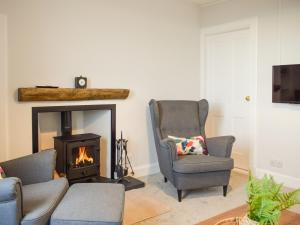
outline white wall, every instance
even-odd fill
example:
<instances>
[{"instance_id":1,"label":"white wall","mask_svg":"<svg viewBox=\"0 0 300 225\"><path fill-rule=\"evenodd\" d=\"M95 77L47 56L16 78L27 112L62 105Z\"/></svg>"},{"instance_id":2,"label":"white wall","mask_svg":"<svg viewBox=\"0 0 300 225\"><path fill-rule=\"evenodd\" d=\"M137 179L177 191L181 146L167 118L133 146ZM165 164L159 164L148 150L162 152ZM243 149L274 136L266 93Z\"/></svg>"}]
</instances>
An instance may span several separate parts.
<instances>
[{"instance_id":1,"label":"white wall","mask_svg":"<svg viewBox=\"0 0 300 225\"><path fill-rule=\"evenodd\" d=\"M9 134L11 138L10 145L8 158L13 158L31 153L31 106L38 106L74 104L96 104L117 103L117 135L121 129L129 140L129 148L134 166L144 172L156 166L156 154L150 127L148 108L148 102L151 98L162 99L197 99L199 91L199 47L199 10L197 6L187 1L177 0L50 0L47 1L33 0L20 1L15 0L0 0L0 13L7 15L8 21L8 35L9 75L8 86ZM74 77L82 74L89 78L89 87L129 88L131 92L128 100L79 102L59 102L19 103L16 99L17 88L39 85L57 85L61 87L73 87Z\"/></svg>"},{"instance_id":2,"label":"white wall","mask_svg":"<svg viewBox=\"0 0 300 225\"><path fill-rule=\"evenodd\" d=\"M300 166L299 162L300 156L300 105L276 104L272 104L272 65L283 64L300 64L300 0L229 0L219 4L208 7L201 8L200 15L201 27L207 27L248 18L253 17L258 17L258 69L257 112L257 149L258 161L257 170L258 174L269 173L275 175L278 180L283 181L289 186L296 187L300 187ZM270 160L278 160L282 162L283 168L275 168L270 165Z\"/></svg>"},{"instance_id":3,"label":"white wall","mask_svg":"<svg viewBox=\"0 0 300 225\"><path fill-rule=\"evenodd\" d=\"M29 0L25 1L11 0L0 0L0 14L7 15L8 41L8 79L7 104L9 120L8 151L7 155L1 150L0 160L13 158L31 153L31 106L38 106L77 104L96 104L117 103L117 133L122 129L129 140L129 149L134 166L144 173L156 167L156 159L148 112L148 102L151 98L164 99L198 99L200 78L199 73L199 59L200 55L199 26L206 27L252 17L258 17L258 91L257 134L258 168L260 172L268 171L276 174L280 179L290 181L292 185L299 184L300 132L300 105L271 104L271 95L272 65L300 63L299 25L300 19L300 0L229 0L219 4L200 9L189 1L173 0L54 0L49 1ZM80 102L61 102L19 103L16 99L16 88L39 85L57 85L63 87L73 87L73 78L81 74L88 76L90 87L131 88L131 93L128 100ZM270 166L270 160L282 160L283 168L274 168ZM7 130L0 129L2 133L7 133ZM0 72L2 81L4 74Z\"/></svg>"},{"instance_id":4,"label":"white wall","mask_svg":"<svg viewBox=\"0 0 300 225\"><path fill-rule=\"evenodd\" d=\"M62 135L61 134L61 113L57 112L51 112L47 113L39 113L38 117L39 127L39 133L38 131L39 139L39 150L43 150L47 149L54 148L54 146L53 137ZM83 112L79 111L75 111L77 112L72 112L72 132L73 134L77 134L84 133L84 121Z\"/></svg>"},{"instance_id":5,"label":"white wall","mask_svg":"<svg viewBox=\"0 0 300 225\"><path fill-rule=\"evenodd\" d=\"M7 157L8 140L7 132L8 134L7 125L7 101L6 103L7 95L7 48L7 33L6 18L5 16L0 14L0 144L1 142L0 151L0 161L5 160Z\"/></svg>"}]
</instances>

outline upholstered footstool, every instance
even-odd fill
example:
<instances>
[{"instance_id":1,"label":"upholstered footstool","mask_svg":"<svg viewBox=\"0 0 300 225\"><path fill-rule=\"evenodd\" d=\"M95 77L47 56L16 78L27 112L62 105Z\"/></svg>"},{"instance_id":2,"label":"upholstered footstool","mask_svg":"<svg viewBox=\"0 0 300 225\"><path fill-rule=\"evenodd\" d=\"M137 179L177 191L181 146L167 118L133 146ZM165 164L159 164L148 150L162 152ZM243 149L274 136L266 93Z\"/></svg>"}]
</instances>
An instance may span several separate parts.
<instances>
[{"instance_id":1,"label":"upholstered footstool","mask_svg":"<svg viewBox=\"0 0 300 225\"><path fill-rule=\"evenodd\" d=\"M51 217L51 225L122 225L123 221L124 199L124 192L125 194L124 186L120 184L92 183L79 183L71 186L64 197L55 210Z\"/></svg>"}]
</instances>

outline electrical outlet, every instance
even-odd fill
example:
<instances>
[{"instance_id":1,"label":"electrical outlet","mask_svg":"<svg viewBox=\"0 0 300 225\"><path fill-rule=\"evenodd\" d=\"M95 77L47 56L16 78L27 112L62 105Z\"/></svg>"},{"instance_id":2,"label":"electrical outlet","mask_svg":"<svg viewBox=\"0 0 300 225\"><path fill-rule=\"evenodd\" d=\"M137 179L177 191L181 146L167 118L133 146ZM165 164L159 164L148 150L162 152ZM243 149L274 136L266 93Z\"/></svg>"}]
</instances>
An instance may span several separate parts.
<instances>
[{"instance_id":1,"label":"electrical outlet","mask_svg":"<svg viewBox=\"0 0 300 225\"><path fill-rule=\"evenodd\" d=\"M270 163L271 166L277 168L283 168L283 162L279 160L271 160Z\"/></svg>"}]
</instances>

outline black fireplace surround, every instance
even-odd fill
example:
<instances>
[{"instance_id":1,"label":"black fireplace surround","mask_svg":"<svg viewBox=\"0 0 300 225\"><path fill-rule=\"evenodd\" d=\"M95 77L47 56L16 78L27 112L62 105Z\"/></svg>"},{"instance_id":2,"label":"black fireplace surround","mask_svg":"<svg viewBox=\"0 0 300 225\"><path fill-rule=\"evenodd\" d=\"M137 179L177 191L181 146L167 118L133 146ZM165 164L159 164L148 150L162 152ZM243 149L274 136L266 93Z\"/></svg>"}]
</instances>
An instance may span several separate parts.
<instances>
[{"instance_id":1,"label":"black fireplace surround","mask_svg":"<svg viewBox=\"0 0 300 225\"><path fill-rule=\"evenodd\" d=\"M111 104L107 105L87 105L65 106L34 107L32 109L32 145L33 153L37 153L39 151L38 146L39 146L38 139L38 117L39 113L57 112L61 112L61 127L62 135L60 136L54 137L54 147L57 151L57 162L56 169L59 175L67 177L70 182L82 181L88 179L100 177L100 135L88 133L76 135L72 135L72 112L75 111L104 110L109 110L111 114L111 157L110 161L111 173L111 178L112 180L115 169L115 151L116 129L116 104Z\"/></svg>"}]
</instances>

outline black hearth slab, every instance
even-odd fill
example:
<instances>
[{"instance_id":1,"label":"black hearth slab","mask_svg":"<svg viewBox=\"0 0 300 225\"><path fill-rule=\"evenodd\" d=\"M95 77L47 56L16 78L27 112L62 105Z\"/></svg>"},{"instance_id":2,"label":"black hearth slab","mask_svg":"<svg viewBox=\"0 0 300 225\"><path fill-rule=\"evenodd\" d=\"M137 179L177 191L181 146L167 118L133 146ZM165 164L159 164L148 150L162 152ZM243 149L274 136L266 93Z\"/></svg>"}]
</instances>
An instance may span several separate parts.
<instances>
[{"instance_id":1,"label":"black hearth slab","mask_svg":"<svg viewBox=\"0 0 300 225\"><path fill-rule=\"evenodd\" d=\"M127 191L140 188L145 187L145 183L135 178L130 176L126 177L122 180L118 182L115 180L108 178L100 176L100 177L88 179L81 180L77 180L71 184L84 182L92 183L96 183L94 182L101 183L116 183L123 184L125 187L125 191Z\"/></svg>"},{"instance_id":2,"label":"black hearth slab","mask_svg":"<svg viewBox=\"0 0 300 225\"><path fill-rule=\"evenodd\" d=\"M120 181L117 183L123 184L125 186L125 190L127 191L131 190L145 187L145 183L133 177L129 176L128 176L126 177L125 177Z\"/></svg>"},{"instance_id":3,"label":"black hearth slab","mask_svg":"<svg viewBox=\"0 0 300 225\"><path fill-rule=\"evenodd\" d=\"M115 183L114 180L106 177L98 176L100 177L95 178L94 182L103 183Z\"/></svg>"}]
</instances>

